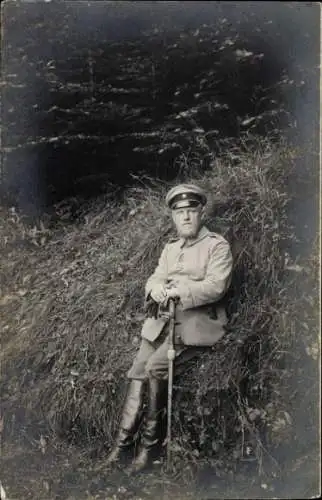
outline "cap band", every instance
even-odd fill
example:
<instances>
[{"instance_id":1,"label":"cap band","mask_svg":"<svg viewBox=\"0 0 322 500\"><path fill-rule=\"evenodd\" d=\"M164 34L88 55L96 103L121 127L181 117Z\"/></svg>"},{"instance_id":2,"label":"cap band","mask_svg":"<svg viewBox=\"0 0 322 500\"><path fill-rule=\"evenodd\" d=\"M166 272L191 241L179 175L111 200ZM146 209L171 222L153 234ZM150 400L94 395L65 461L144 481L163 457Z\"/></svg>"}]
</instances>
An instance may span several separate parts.
<instances>
[{"instance_id":1,"label":"cap band","mask_svg":"<svg viewBox=\"0 0 322 500\"><path fill-rule=\"evenodd\" d=\"M195 208L199 206L200 206L200 202L191 200L181 200L183 201L178 201L174 204L171 206L171 210L178 210L184 208Z\"/></svg>"},{"instance_id":2,"label":"cap band","mask_svg":"<svg viewBox=\"0 0 322 500\"><path fill-rule=\"evenodd\" d=\"M196 207L200 204L204 204L204 200L203 197L195 193L181 193L173 197L169 205L171 209L175 208L175 206L178 202L183 201L185 201L190 204L187 206L192 206Z\"/></svg>"}]
</instances>

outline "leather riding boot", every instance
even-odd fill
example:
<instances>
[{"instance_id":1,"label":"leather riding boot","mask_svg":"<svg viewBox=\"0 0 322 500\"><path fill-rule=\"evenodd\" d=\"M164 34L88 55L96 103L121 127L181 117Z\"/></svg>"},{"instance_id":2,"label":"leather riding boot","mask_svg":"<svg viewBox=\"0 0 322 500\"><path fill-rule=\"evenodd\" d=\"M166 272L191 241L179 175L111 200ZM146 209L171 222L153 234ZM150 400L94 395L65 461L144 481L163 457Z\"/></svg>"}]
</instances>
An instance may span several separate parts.
<instances>
[{"instance_id":1,"label":"leather riding boot","mask_svg":"<svg viewBox=\"0 0 322 500\"><path fill-rule=\"evenodd\" d=\"M162 435L161 423L163 414L166 410L167 392L168 384L168 380L160 380L150 377L148 380L148 409L145 421L144 423L138 455L127 470L127 473L131 475L142 471L147 468L156 457L156 453L158 450L161 443Z\"/></svg>"},{"instance_id":2,"label":"leather riding boot","mask_svg":"<svg viewBox=\"0 0 322 500\"><path fill-rule=\"evenodd\" d=\"M120 425L115 445L107 457L106 464L111 465L123 461L127 453L134 443L134 435L136 434L140 420L141 411L143 399L144 384L145 380L138 380L132 379L129 386L124 406Z\"/></svg>"}]
</instances>

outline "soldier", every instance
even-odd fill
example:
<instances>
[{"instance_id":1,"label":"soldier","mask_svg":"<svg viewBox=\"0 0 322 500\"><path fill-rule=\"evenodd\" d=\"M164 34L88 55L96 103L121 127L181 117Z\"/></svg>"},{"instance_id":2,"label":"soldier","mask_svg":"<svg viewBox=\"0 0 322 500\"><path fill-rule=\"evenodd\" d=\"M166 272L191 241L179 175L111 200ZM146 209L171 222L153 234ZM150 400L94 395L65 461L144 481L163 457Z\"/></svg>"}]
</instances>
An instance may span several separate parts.
<instances>
[{"instance_id":1,"label":"soldier","mask_svg":"<svg viewBox=\"0 0 322 500\"><path fill-rule=\"evenodd\" d=\"M176 356L174 362L175 375L184 369L186 362L206 347L212 346L224 335L227 318L225 308L221 300L225 295L230 285L232 270L232 254L229 244L221 235L209 231L203 223L207 198L204 190L194 184L181 184L171 189L166 196L166 203L171 212L172 218L177 231L177 237L166 244L161 254L157 267L146 283L145 292L146 303L152 299L157 307L158 313L168 302L169 298L177 299L175 336ZM108 457L107 464L121 463L134 443L134 438L139 426L145 382L148 390L148 408L140 439L139 452L127 471L132 474L145 469L155 457L162 440L161 425L161 415L165 413L167 397L168 361L167 355L168 345L168 321L160 315L145 319L141 333L141 345L128 374L130 381L119 430L115 445Z\"/></svg>"}]
</instances>

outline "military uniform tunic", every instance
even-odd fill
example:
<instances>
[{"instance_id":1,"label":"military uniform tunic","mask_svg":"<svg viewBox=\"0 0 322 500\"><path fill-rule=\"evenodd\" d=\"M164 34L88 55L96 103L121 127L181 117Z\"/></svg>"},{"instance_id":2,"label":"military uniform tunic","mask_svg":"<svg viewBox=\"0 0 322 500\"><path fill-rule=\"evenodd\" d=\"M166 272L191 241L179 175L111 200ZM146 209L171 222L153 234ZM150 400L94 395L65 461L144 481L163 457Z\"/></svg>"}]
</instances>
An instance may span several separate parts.
<instances>
[{"instance_id":1,"label":"military uniform tunic","mask_svg":"<svg viewBox=\"0 0 322 500\"><path fill-rule=\"evenodd\" d=\"M214 345L225 333L224 327L227 321L226 312L224 306L218 306L215 310L215 315L209 313L214 310L208 306L218 303L230 287L233 260L229 244L224 237L207 229L204 225L200 230L196 239L190 242L180 238L171 241L165 245L154 273L147 281L145 289L145 295L147 299L155 285L160 284L176 287L181 300L176 309L175 334L176 350L175 368L177 373L184 365L185 361L200 352L200 348ZM167 370L168 366L167 353L168 348L167 321L163 318L147 318L144 323L141 334L142 338L140 349L128 374L128 378L137 378L141 379L151 375L157 378L167 378Z\"/></svg>"}]
</instances>

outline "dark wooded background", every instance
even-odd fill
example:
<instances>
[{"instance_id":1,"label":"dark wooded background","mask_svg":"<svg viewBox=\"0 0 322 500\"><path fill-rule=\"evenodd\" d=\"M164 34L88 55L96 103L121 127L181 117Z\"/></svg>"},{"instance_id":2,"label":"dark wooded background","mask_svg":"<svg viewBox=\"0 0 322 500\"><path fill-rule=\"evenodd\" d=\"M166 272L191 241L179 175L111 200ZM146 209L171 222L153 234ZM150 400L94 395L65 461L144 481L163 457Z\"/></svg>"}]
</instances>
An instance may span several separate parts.
<instances>
[{"instance_id":1,"label":"dark wooded background","mask_svg":"<svg viewBox=\"0 0 322 500\"><path fill-rule=\"evenodd\" d=\"M131 174L145 173L169 179L176 175L182 158L202 158L200 167L205 169L215 154L231 145L230 138L239 138L250 132L257 135L285 135L297 144L312 144L311 150L316 149L318 137L318 120L319 8L312 2L82 2L74 1L20 2L6 1L2 7L3 38L2 43L2 197L31 214L40 212L53 203L70 196L93 196L115 184L122 186L133 182Z\"/></svg>"}]
</instances>

